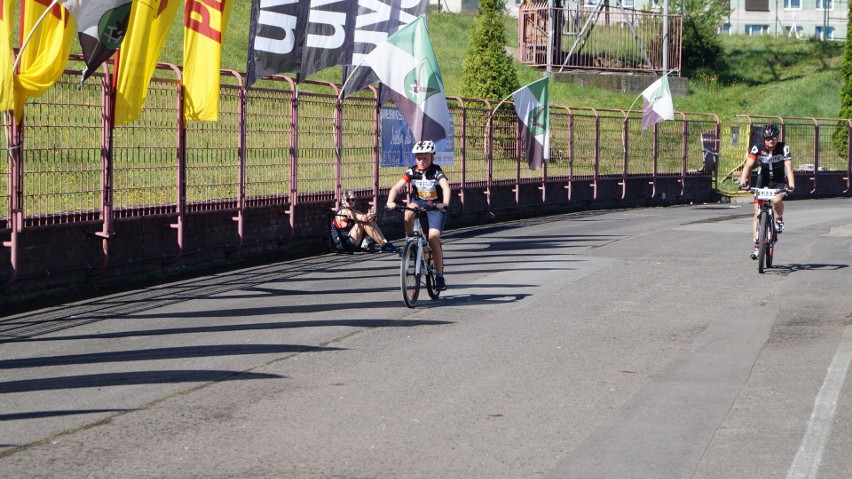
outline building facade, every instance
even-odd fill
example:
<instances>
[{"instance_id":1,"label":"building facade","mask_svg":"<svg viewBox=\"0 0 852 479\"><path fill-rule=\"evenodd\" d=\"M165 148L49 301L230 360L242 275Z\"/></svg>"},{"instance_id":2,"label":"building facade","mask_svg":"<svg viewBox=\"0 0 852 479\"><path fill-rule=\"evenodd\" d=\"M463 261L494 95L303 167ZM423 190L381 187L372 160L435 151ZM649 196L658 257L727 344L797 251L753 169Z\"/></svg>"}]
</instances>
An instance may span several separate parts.
<instances>
[{"instance_id":1,"label":"building facade","mask_svg":"<svg viewBox=\"0 0 852 479\"><path fill-rule=\"evenodd\" d=\"M720 29L720 33L732 34L789 36L802 39L813 37L824 40L845 40L848 20L848 0L731 0L731 13L726 24Z\"/></svg>"},{"instance_id":2,"label":"building facade","mask_svg":"<svg viewBox=\"0 0 852 479\"><path fill-rule=\"evenodd\" d=\"M479 12L479 0L430 0L430 5L445 11L454 13L467 12ZM525 0L504 0L506 7L507 13L517 18L518 7Z\"/></svg>"}]
</instances>

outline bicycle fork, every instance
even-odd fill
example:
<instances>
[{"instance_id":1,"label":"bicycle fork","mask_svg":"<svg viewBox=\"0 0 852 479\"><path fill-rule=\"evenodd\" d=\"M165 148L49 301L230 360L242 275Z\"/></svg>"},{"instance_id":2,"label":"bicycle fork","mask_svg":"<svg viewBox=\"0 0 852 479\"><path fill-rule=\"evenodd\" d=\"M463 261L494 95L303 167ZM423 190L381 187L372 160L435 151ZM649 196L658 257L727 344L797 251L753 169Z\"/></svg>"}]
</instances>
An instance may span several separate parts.
<instances>
[{"instance_id":1,"label":"bicycle fork","mask_svg":"<svg viewBox=\"0 0 852 479\"><path fill-rule=\"evenodd\" d=\"M420 235L417 238L417 245L416 266L415 273L419 278L423 273L423 239Z\"/></svg>"}]
</instances>

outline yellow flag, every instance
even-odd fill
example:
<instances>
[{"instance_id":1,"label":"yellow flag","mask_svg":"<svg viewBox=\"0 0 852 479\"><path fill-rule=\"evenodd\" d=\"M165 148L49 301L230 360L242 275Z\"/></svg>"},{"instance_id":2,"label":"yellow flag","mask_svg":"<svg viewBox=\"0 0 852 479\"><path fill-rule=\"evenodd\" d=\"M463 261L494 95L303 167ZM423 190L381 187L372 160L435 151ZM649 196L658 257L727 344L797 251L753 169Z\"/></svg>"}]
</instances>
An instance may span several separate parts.
<instances>
[{"instance_id":1,"label":"yellow flag","mask_svg":"<svg viewBox=\"0 0 852 479\"><path fill-rule=\"evenodd\" d=\"M26 101L31 97L37 97L49 89L59 78L64 71L76 34L76 24L68 12L58 4L53 6L41 22L37 23L52 2L48 0L23 0L21 4L23 11L21 30L21 36L25 39L29 36L29 41L20 53L18 74L14 76L15 100L14 106L16 119L20 121Z\"/></svg>"},{"instance_id":2,"label":"yellow flag","mask_svg":"<svg viewBox=\"0 0 852 479\"><path fill-rule=\"evenodd\" d=\"M136 120L140 116L149 84L170 28L180 4L180 0L135 0L132 5L128 29L121 47L117 77L115 113L115 124L119 125Z\"/></svg>"},{"instance_id":3,"label":"yellow flag","mask_svg":"<svg viewBox=\"0 0 852 479\"><path fill-rule=\"evenodd\" d=\"M0 0L0 113L14 109L14 90L12 66L13 62L12 42L13 26L15 22L12 21L13 9L14 4L12 0Z\"/></svg>"},{"instance_id":4,"label":"yellow flag","mask_svg":"<svg viewBox=\"0 0 852 479\"><path fill-rule=\"evenodd\" d=\"M186 0L184 24L184 73L183 73L185 116L186 120L218 121L219 110L221 49L233 0Z\"/></svg>"}]
</instances>

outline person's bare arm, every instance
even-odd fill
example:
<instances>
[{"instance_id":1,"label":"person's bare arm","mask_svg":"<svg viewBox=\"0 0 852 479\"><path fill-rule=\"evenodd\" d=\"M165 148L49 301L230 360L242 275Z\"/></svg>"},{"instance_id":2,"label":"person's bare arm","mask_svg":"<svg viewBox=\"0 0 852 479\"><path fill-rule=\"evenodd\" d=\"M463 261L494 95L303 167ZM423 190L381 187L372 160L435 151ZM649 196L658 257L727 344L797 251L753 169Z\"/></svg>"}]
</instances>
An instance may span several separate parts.
<instances>
[{"instance_id":1,"label":"person's bare arm","mask_svg":"<svg viewBox=\"0 0 852 479\"><path fill-rule=\"evenodd\" d=\"M750 156L747 158L740 178L739 185L747 185L749 182L751 171L755 163L755 159Z\"/></svg>"},{"instance_id":2,"label":"person's bare arm","mask_svg":"<svg viewBox=\"0 0 852 479\"><path fill-rule=\"evenodd\" d=\"M786 160L785 163L785 168L787 179L787 184L789 189L795 189L795 178L792 166L792 160Z\"/></svg>"},{"instance_id":3,"label":"person's bare arm","mask_svg":"<svg viewBox=\"0 0 852 479\"><path fill-rule=\"evenodd\" d=\"M405 179L401 179L389 190L388 200L386 206L390 209L394 209L396 206L396 198L399 193L404 187L406 183Z\"/></svg>"},{"instance_id":4,"label":"person's bare arm","mask_svg":"<svg viewBox=\"0 0 852 479\"><path fill-rule=\"evenodd\" d=\"M442 190L442 194L443 202L440 209L445 211L449 207L451 198L451 188L448 180L444 177L439 180L439 185Z\"/></svg>"}]
</instances>

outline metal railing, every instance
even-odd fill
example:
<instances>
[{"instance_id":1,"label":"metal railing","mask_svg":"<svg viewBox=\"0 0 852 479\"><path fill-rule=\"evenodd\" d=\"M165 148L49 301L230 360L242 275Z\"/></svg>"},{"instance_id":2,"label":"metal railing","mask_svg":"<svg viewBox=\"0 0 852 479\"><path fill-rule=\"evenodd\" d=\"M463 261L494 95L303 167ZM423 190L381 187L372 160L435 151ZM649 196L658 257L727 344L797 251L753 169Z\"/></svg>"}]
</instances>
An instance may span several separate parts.
<instances>
[{"instance_id":1,"label":"metal railing","mask_svg":"<svg viewBox=\"0 0 852 479\"><path fill-rule=\"evenodd\" d=\"M98 72L78 91L78 71L68 71L53 89L28 104L22 124L17 126L5 115L7 162L0 162L0 231L10 252L13 278L19 259L21 230L69 224L88 224L103 241L103 267L107 266L114 222L154 216L166 216L177 234L177 252L169 254L168 262L182 257L185 216L213 211L231 211L240 242L230 247L238 249L245 235L244 211L258 207L280 207L289 217L290 227L285 236L294 235L299 204L338 205L342 190L350 189L375 204L399 178L400 168L381 168L380 105L374 88L338 102L338 84L310 82L298 85L288 77L266 78L247 90L239 73L223 70L219 122L183 122L180 69L161 64L150 86L141 118L133 123L113 128L109 72ZM714 114L678 113L675 121L662 122L649 131L641 131L641 112L556 106L551 107L551 159L543 170L528 170L518 141L517 118L511 105L495 112L488 128L493 105L484 99L449 98L455 125L455 163L444 168L453 185L455 208L471 211L476 203L470 193L484 193L488 210L572 201L575 197L597 200L602 183L620 188L616 198L655 198L660 180L676 180L682 196L689 177L714 177L717 163L708 160L707 144L715 160L720 152L721 124ZM852 132L850 120L781 120L785 133L802 146L812 137L814 149L797 154L798 163L814 163L813 178L827 171L843 171L848 186L850 165L847 140L845 157L826 141L838 131ZM542 195L533 201L520 195L524 185L538 185ZM590 186L592 192L576 190L579 183ZM514 197L506 197L505 188L514 190ZM568 195L547 194L555 188Z\"/></svg>"},{"instance_id":2,"label":"metal railing","mask_svg":"<svg viewBox=\"0 0 852 479\"><path fill-rule=\"evenodd\" d=\"M746 122L744 127L748 137L753 141L755 137L754 133L760 130L765 123L774 122L779 126L781 133L781 140L790 145L793 156L793 171L798 176L802 176L797 183L804 179L809 186L807 194L816 194L820 189L820 179L826 177L828 173L841 173L838 179L844 183L841 193L846 195L852 188L852 138L852 119L800 117L784 117L749 115L742 114L736 117ZM742 170L743 164L740 164L727 175L737 177Z\"/></svg>"},{"instance_id":3,"label":"metal railing","mask_svg":"<svg viewBox=\"0 0 852 479\"><path fill-rule=\"evenodd\" d=\"M550 8L546 2L540 1L520 6L518 23L519 60L522 64L540 67L549 66L556 69L608 71L613 72L659 73L675 70L679 76L681 70L682 16L675 14L666 15L629 9L621 9L615 1L611 2L602 1L593 5L571 8ZM550 37L550 21L554 23L552 41Z\"/></svg>"}]
</instances>

